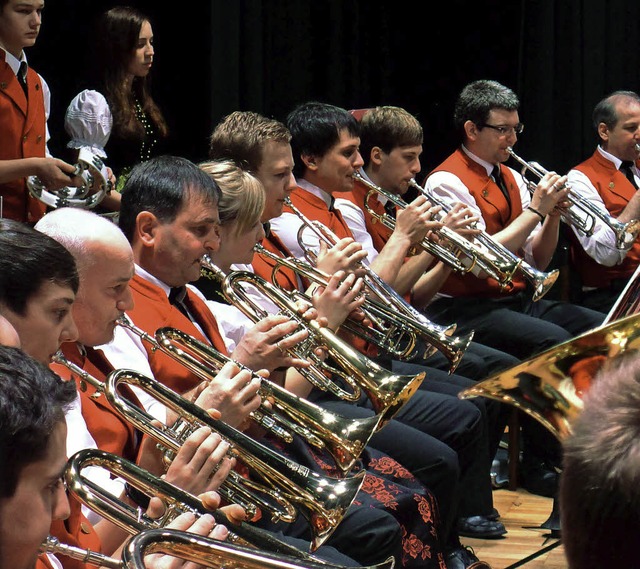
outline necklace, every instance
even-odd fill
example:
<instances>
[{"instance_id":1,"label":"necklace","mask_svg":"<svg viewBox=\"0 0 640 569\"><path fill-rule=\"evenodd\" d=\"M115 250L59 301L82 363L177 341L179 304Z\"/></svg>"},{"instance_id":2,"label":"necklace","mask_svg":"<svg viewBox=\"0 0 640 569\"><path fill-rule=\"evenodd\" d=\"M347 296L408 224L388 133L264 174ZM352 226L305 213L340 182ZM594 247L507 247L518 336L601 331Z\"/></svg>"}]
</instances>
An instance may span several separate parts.
<instances>
[{"instance_id":1,"label":"necklace","mask_svg":"<svg viewBox=\"0 0 640 569\"><path fill-rule=\"evenodd\" d=\"M155 135L155 131L151 122L142 107L140 102L137 98L135 101L135 112L137 120L142 124L145 134L145 136L142 142L140 150L140 162L148 161L151 157L153 149L157 143L157 139Z\"/></svg>"}]
</instances>

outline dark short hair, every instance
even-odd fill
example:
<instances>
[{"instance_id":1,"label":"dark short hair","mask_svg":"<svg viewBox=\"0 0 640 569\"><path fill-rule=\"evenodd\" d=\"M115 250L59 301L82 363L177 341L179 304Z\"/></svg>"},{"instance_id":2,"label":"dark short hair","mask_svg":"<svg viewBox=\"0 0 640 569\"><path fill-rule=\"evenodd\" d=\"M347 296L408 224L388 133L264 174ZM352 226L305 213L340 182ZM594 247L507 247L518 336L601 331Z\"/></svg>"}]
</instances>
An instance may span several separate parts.
<instances>
[{"instance_id":1,"label":"dark short hair","mask_svg":"<svg viewBox=\"0 0 640 569\"><path fill-rule=\"evenodd\" d=\"M59 286L67 286L77 293L79 285L79 279L75 260L69 251L54 239L21 222L8 219L0 219L0 302L16 313L23 315L31 297L37 293L45 282L52 282Z\"/></svg>"},{"instance_id":2,"label":"dark short hair","mask_svg":"<svg viewBox=\"0 0 640 569\"><path fill-rule=\"evenodd\" d=\"M479 80L470 83L463 88L456 102L454 112L454 126L463 136L464 132L464 124L468 120L481 127L488 121L490 111L495 109L511 111L519 110L519 100L514 91L494 80Z\"/></svg>"},{"instance_id":3,"label":"dark short hair","mask_svg":"<svg viewBox=\"0 0 640 569\"><path fill-rule=\"evenodd\" d=\"M187 200L194 195L198 195L206 202L217 204L220 196L220 190L215 181L194 163L185 158L165 155L137 164L132 170L123 189L119 217L119 225L124 234L131 243L133 238L138 214L144 211L152 212L162 223L170 223L175 220Z\"/></svg>"},{"instance_id":4,"label":"dark short hair","mask_svg":"<svg viewBox=\"0 0 640 569\"><path fill-rule=\"evenodd\" d=\"M611 93L596 104L592 116L592 123L597 133L600 122L603 123L610 129L614 128L617 124L619 119L616 106L621 102L634 102L640 105L640 96L633 91L623 90L619 90Z\"/></svg>"},{"instance_id":5,"label":"dark short hair","mask_svg":"<svg viewBox=\"0 0 640 569\"><path fill-rule=\"evenodd\" d=\"M378 147L387 154L398 147L419 146L423 144L423 129L418 120L406 110L398 107L388 106L380 106L368 110L363 116L360 122L360 152L366 166L369 162L371 151L374 147Z\"/></svg>"},{"instance_id":6,"label":"dark short hair","mask_svg":"<svg viewBox=\"0 0 640 569\"><path fill-rule=\"evenodd\" d=\"M340 132L346 130L351 136L359 136L360 132L359 124L355 117L345 109L329 104L318 102L308 102L300 105L290 112L286 120L286 124L292 136L291 143L295 165L293 171L294 176L300 176L304 173L305 167L301 160L302 155L324 156L340 139Z\"/></svg>"},{"instance_id":7,"label":"dark short hair","mask_svg":"<svg viewBox=\"0 0 640 569\"><path fill-rule=\"evenodd\" d=\"M64 414L76 397L76 384L72 381L64 381L47 367L38 362L18 348L0 346L0 497L7 498L14 494L23 469L30 464L42 460L46 454L50 437L58 423L64 420Z\"/></svg>"}]
</instances>

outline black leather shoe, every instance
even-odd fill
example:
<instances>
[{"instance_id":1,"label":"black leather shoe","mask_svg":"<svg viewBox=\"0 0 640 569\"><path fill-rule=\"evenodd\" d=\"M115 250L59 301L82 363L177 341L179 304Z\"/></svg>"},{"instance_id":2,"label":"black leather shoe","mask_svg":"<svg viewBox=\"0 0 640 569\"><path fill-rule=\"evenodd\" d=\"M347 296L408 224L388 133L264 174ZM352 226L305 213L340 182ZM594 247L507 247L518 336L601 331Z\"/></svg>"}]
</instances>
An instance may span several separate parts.
<instances>
[{"instance_id":1,"label":"black leather shoe","mask_svg":"<svg viewBox=\"0 0 640 569\"><path fill-rule=\"evenodd\" d=\"M459 518L457 522L457 529L460 536L484 539L492 539L499 538L507 533L505 526L499 521L492 520L487 516L472 516L465 518Z\"/></svg>"},{"instance_id":2,"label":"black leather shoe","mask_svg":"<svg viewBox=\"0 0 640 569\"><path fill-rule=\"evenodd\" d=\"M557 491L558 483L558 474L555 469L551 468L544 462L539 462L533 465L522 466L522 487L526 489L530 493L546 497L553 497Z\"/></svg>"},{"instance_id":3,"label":"black leather shoe","mask_svg":"<svg viewBox=\"0 0 640 569\"><path fill-rule=\"evenodd\" d=\"M447 569L491 569L490 565L478 559L471 548L461 546L447 552L445 555L445 561Z\"/></svg>"},{"instance_id":4,"label":"black leather shoe","mask_svg":"<svg viewBox=\"0 0 640 569\"><path fill-rule=\"evenodd\" d=\"M488 519L492 521L496 521L500 519L500 515L497 509L493 507L491 513L486 516L487 518Z\"/></svg>"}]
</instances>

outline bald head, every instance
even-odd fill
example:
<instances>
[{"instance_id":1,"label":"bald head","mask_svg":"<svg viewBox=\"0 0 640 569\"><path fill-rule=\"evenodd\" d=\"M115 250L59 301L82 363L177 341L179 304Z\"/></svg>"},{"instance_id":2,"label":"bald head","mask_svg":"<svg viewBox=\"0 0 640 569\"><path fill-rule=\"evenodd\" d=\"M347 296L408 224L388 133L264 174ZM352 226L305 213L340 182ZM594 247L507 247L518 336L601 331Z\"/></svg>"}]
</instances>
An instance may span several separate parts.
<instances>
[{"instance_id":1,"label":"bald head","mask_svg":"<svg viewBox=\"0 0 640 569\"><path fill-rule=\"evenodd\" d=\"M96 252L101 252L105 249L127 255L131 250L129 243L118 226L109 220L90 211L77 208L66 207L54 210L44 216L35 226L37 230L51 237L63 245L74 257L78 266L78 271L82 275L93 263Z\"/></svg>"},{"instance_id":2,"label":"bald head","mask_svg":"<svg viewBox=\"0 0 640 569\"><path fill-rule=\"evenodd\" d=\"M13 326L5 317L0 314L0 345L7 346L15 347L20 348L20 340L17 332Z\"/></svg>"}]
</instances>

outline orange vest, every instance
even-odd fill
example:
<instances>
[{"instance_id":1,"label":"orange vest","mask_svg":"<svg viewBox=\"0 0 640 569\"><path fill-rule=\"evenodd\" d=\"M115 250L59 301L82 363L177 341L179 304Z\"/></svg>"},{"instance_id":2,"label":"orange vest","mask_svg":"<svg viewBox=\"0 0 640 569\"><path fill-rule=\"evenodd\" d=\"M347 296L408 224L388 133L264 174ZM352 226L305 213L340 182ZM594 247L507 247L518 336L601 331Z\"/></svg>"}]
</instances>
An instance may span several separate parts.
<instances>
[{"instance_id":1,"label":"orange vest","mask_svg":"<svg viewBox=\"0 0 640 569\"><path fill-rule=\"evenodd\" d=\"M65 380L73 379L77 384L80 395L83 417L92 436L100 449L125 458L132 461L136 461L139 439L134 428L130 423L115 412L104 395L96 395L96 389L60 364L50 364L51 369ZM90 348L86 348L87 353L86 357L81 354L77 343L65 343L62 347L65 357L82 368L88 373L100 381L104 381L107 375L113 368L100 351ZM124 386L121 393L136 405L140 405L138 400L133 391Z\"/></svg>"},{"instance_id":2,"label":"orange vest","mask_svg":"<svg viewBox=\"0 0 640 569\"><path fill-rule=\"evenodd\" d=\"M515 220L522 212L522 203L519 189L514 177L508 168L501 166L501 174L510 198L510 206L499 187L487 173L485 168L468 157L461 149L458 149L436 168L431 172L446 171L457 176L468 189L480 210L486 226L486 233L492 235L502 230ZM505 294L511 294L523 290L526 285L524 278L518 274L514 276L512 289L502 289L497 280L490 278L478 278L472 274L461 275L453 272L446 281L441 291L451 296L497 297Z\"/></svg>"},{"instance_id":3,"label":"orange vest","mask_svg":"<svg viewBox=\"0 0 640 569\"><path fill-rule=\"evenodd\" d=\"M379 252L383 249L393 232L371 215L365 206L365 199L370 189L361 182L356 180L352 192L340 193L340 197L350 201L361 209L365 218L366 228L372 239L375 249ZM369 208L374 210L378 215L382 216L386 214L385 209L381 202L377 198L376 194L368 202Z\"/></svg>"},{"instance_id":4,"label":"orange vest","mask_svg":"<svg viewBox=\"0 0 640 569\"><path fill-rule=\"evenodd\" d=\"M100 538L91 524L82 513L81 504L73 495L69 495L70 511L70 517L66 520L56 520L52 522L50 534L59 539L61 543L100 553L102 550ZM61 555L58 558L66 569L92 569L96 566ZM45 566L50 567L47 559Z\"/></svg>"},{"instance_id":5,"label":"orange vest","mask_svg":"<svg viewBox=\"0 0 640 569\"><path fill-rule=\"evenodd\" d=\"M324 201L319 197L297 186L293 191L290 196L291 201L295 207L299 209L308 219L318 221L330 229L340 239L348 237L353 238L353 234L342 217L339 211L329 209ZM283 211L293 213L291 209L285 205Z\"/></svg>"},{"instance_id":6,"label":"orange vest","mask_svg":"<svg viewBox=\"0 0 640 569\"><path fill-rule=\"evenodd\" d=\"M276 264L274 260L257 252L252 261L253 272L269 282L273 282L272 277L273 270ZM297 276L293 270L286 267L281 267L277 272L275 284L287 291L295 291L299 288ZM262 247L280 257L290 257L291 253L274 232L270 231L268 235L262 240Z\"/></svg>"},{"instance_id":7,"label":"orange vest","mask_svg":"<svg viewBox=\"0 0 640 569\"><path fill-rule=\"evenodd\" d=\"M0 160L6 160L33 157L44 157L46 153L46 120L42 84L38 74L29 67L27 73L28 101L14 72L5 60L5 52L0 49L0 130L1 134L0 153ZM46 207L44 203L29 194L25 178L21 178L0 184L0 195L3 199L2 217L13 219L23 222L36 223L44 214Z\"/></svg>"},{"instance_id":8,"label":"orange vest","mask_svg":"<svg viewBox=\"0 0 640 569\"><path fill-rule=\"evenodd\" d=\"M182 331L205 343L211 343L213 347L224 355L228 355L227 349L219 330L214 316L206 304L189 289L186 298L189 308L208 338L209 342L203 336L196 326L177 308L170 303L166 294L161 288L136 274L130 282L135 308L127 313L136 326L153 336L158 328L171 327ZM148 355L149 364L155 378L178 393L182 394L200 384L202 380L184 366L159 350L155 350L147 343L143 342Z\"/></svg>"},{"instance_id":9,"label":"orange vest","mask_svg":"<svg viewBox=\"0 0 640 569\"><path fill-rule=\"evenodd\" d=\"M587 176L598 192L604 203L607 210L616 219L637 191L622 172L596 150L592 156L575 168ZM602 265L596 261L586 253L572 231L571 236L571 257L573 265L579 273L584 286L601 288L608 287L613 279L628 279L634 272L640 261L640 241L636 240L620 265L610 267Z\"/></svg>"}]
</instances>

